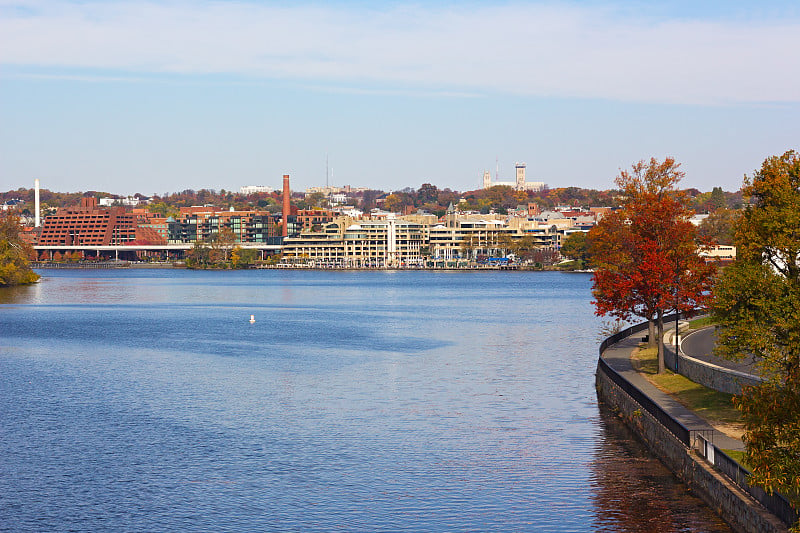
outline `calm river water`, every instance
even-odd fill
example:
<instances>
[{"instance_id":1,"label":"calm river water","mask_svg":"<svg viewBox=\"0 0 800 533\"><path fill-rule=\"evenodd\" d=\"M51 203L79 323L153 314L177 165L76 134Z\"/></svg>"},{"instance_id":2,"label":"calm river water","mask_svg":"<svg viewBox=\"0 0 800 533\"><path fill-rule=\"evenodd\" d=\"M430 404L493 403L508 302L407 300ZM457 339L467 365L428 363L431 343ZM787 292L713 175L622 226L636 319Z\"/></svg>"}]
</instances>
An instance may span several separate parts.
<instances>
[{"instance_id":1,"label":"calm river water","mask_svg":"<svg viewBox=\"0 0 800 533\"><path fill-rule=\"evenodd\" d=\"M39 285L0 292L0 531L728 531L727 527L639 445L614 417L598 406L594 382L600 321L592 314L589 276L580 274L494 272L331 272L295 271L196 272L179 270L45 271Z\"/></svg>"}]
</instances>

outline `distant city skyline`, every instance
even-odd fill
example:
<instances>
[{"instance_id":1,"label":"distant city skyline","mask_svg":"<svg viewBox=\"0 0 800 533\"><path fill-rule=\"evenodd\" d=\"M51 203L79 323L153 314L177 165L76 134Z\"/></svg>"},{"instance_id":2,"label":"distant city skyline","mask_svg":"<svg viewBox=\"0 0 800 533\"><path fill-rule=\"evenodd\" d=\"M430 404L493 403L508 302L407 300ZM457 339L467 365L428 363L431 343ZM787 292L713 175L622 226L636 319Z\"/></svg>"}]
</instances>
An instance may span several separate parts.
<instances>
[{"instance_id":1,"label":"distant city skyline","mask_svg":"<svg viewBox=\"0 0 800 533\"><path fill-rule=\"evenodd\" d=\"M687 174L680 186L734 191L769 156L800 148L800 7L795 1L660 2L653 6L638 1L540 2L390 2L376 6L367 2L294 3L251 1L0 1L0 189L31 188L35 178L52 191L99 190L121 195L163 193L202 188L238 191L241 186L264 185L280 190L282 174L291 174L293 191L315 186L332 185L397 190L426 183L461 191L481 189L484 170L513 181L515 162L526 162L528 179L556 187L612 188L615 175L640 159L674 157Z\"/></svg>"}]
</instances>

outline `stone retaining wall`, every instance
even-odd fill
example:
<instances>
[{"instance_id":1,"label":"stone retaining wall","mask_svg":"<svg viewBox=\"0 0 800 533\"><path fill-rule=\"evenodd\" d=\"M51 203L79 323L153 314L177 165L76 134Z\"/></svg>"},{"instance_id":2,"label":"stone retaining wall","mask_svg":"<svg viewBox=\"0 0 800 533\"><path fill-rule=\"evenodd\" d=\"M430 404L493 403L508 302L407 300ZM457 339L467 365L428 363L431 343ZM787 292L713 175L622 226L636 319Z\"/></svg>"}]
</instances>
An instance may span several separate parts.
<instances>
[{"instance_id":1,"label":"stone retaining wall","mask_svg":"<svg viewBox=\"0 0 800 533\"><path fill-rule=\"evenodd\" d=\"M742 385L757 385L762 381L754 376L715 365L707 362L683 355L680 355L678 366L679 373L692 381L718 391L730 394L741 394Z\"/></svg>"},{"instance_id":2,"label":"stone retaining wall","mask_svg":"<svg viewBox=\"0 0 800 533\"><path fill-rule=\"evenodd\" d=\"M681 354L677 363L677 372L694 382L718 391L730 394L740 394L743 385L756 385L762 382L758 377L726 368ZM676 370L674 343L665 342L665 365L672 370Z\"/></svg>"},{"instance_id":3,"label":"stone retaining wall","mask_svg":"<svg viewBox=\"0 0 800 533\"><path fill-rule=\"evenodd\" d=\"M776 517L770 513L737 486L717 471L693 450L686 447L682 443L617 385L603 372L603 371L597 370L596 383L599 399L617 413L661 461L738 532L749 533L767 533L788 531L787 527Z\"/></svg>"}]
</instances>

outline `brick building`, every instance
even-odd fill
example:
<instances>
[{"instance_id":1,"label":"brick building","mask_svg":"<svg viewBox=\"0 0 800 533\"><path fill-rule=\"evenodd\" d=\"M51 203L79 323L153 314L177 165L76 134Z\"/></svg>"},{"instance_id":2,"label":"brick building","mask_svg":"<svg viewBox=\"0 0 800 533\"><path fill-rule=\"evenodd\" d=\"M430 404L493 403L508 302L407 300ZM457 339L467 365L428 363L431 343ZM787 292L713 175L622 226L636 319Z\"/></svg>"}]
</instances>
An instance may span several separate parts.
<instances>
[{"instance_id":1,"label":"brick building","mask_svg":"<svg viewBox=\"0 0 800 533\"><path fill-rule=\"evenodd\" d=\"M80 206L61 208L53 215L45 217L38 240L37 244L45 246L108 245L122 245L136 240L136 217L121 207L98 207L96 198L88 197L81 199Z\"/></svg>"},{"instance_id":2,"label":"brick building","mask_svg":"<svg viewBox=\"0 0 800 533\"><path fill-rule=\"evenodd\" d=\"M329 223L333 222L337 214L331 210L315 208L316 209L306 209L297 211L297 222L301 227L301 231L308 232L321 230L322 227Z\"/></svg>"},{"instance_id":3,"label":"brick building","mask_svg":"<svg viewBox=\"0 0 800 533\"><path fill-rule=\"evenodd\" d=\"M237 243L256 243L279 244L281 240L280 233L281 216L264 212L256 211L228 211L210 206L194 206L182 208L179 220L168 220L168 242L176 244L181 243L191 243L199 241L208 241L216 234L225 228L230 229ZM289 235L299 234L300 228L295 215L290 215L289 220Z\"/></svg>"}]
</instances>

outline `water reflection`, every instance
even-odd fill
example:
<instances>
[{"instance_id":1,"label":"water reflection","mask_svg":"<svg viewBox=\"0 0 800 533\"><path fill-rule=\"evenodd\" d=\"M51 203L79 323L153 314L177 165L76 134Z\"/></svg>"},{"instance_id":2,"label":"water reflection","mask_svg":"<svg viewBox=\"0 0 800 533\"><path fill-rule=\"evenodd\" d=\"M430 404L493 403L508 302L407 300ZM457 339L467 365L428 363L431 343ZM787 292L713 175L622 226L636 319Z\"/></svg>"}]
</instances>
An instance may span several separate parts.
<instances>
[{"instance_id":1,"label":"water reflection","mask_svg":"<svg viewBox=\"0 0 800 533\"><path fill-rule=\"evenodd\" d=\"M0 287L0 305L5 304L24 304L35 303L41 298L42 284L40 282L31 285L7 287Z\"/></svg>"},{"instance_id":2,"label":"water reflection","mask_svg":"<svg viewBox=\"0 0 800 533\"><path fill-rule=\"evenodd\" d=\"M678 481L667 468L650 454L644 446L613 412L600 404L601 432L592 468L593 499L599 511L596 516L595 531L612 532L623 531L649 533L669 533L683 531L700 531L712 533L731 532L730 528L703 502L689 492L687 487Z\"/></svg>"}]
</instances>

